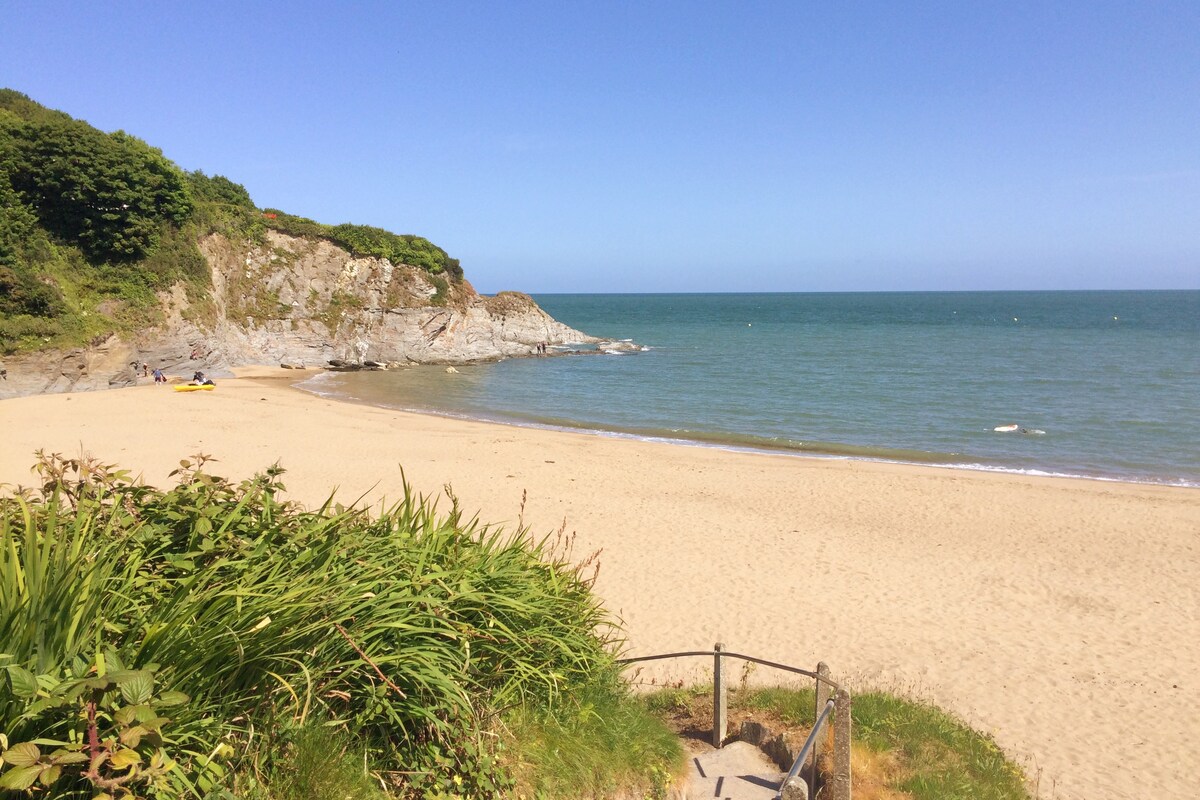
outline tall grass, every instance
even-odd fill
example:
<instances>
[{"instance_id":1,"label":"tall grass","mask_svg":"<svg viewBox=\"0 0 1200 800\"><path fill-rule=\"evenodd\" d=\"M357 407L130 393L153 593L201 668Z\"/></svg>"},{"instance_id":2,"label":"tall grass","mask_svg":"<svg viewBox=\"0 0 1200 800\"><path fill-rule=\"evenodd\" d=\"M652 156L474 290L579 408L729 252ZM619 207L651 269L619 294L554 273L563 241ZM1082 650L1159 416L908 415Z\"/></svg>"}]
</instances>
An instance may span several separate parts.
<instances>
[{"instance_id":1,"label":"tall grass","mask_svg":"<svg viewBox=\"0 0 1200 800\"><path fill-rule=\"evenodd\" d=\"M43 696L56 683L97 674L106 652L130 669L150 668L161 685L190 695L162 732L179 765L158 792L199 796L214 784L231 787L243 776L281 774L272 764L294 756L296 744L273 742L271 731L327 729L352 738L372 772L393 793L457 793L479 797L498 796L510 785L494 748L504 712L551 719L559 707L578 707L577 691L601 684L611 696L619 695L611 646L615 628L558 540L489 528L464 518L452 497L448 512L405 487L402 501L376 514L327 502L311 512L281 500L278 468L237 485L205 471L204 459L181 462L178 486L165 492L131 484L124 474L92 462L46 457L40 463L44 486L0 500L0 725L9 742L79 737L79 716L60 707L31 708L26 678L33 675Z\"/></svg>"},{"instance_id":2,"label":"tall grass","mask_svg":"<svg viewBox=\"0 0 1200 800\"><path fill-rule=\"evenodd\" d=\"M991 738L974 730L939 708L879 690L856 694L852 700L853 769L856 795L871 798L909 797L918 800L1028 800L1029 795L1022 770L1008 758ZM730 705L768 711L791 724L810 727L814 720L814 690L765 687L735 692Z\"/></svg>"}]
</instances>

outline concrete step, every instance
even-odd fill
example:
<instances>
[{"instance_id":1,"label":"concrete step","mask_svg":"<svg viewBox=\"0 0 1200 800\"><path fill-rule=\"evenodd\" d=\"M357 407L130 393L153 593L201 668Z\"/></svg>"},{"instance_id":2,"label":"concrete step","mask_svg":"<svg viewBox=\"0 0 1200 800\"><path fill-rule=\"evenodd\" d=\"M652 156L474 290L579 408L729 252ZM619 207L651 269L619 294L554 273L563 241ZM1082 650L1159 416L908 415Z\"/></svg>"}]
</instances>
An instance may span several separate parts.
<instances>
[{"instance_id":1,"label":"concrete step","mask_svg":"<svg viewBox=\"0 0 1200 800\"><path fill-rule=\"evenodd\" d=\"M686 800L773 800L777 795L777 791L784 774L757 746L743 742L732 742L721 749L693 755L691 759L683 795Z\"/></svg>"}]
</instances>

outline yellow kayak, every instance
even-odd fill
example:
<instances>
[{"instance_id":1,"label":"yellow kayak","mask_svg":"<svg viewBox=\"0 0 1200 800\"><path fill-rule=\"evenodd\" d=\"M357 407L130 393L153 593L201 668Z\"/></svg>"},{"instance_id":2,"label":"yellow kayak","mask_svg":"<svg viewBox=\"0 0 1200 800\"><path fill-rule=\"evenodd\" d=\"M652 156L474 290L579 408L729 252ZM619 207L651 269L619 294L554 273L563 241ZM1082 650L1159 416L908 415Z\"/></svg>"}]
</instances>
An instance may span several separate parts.
<instances>
[{"instance_id":1,"label":"yellow kayak","mask_svg":"<svg viewBox=\"0 0 1200 800\"><path fill-rule=\"evenodd\" d=\"M180 384L173 387L176 392L186 392L206 390L212 390L216 388L213 384L202 385L186 384Z\"/></svg>"}]
</instances>

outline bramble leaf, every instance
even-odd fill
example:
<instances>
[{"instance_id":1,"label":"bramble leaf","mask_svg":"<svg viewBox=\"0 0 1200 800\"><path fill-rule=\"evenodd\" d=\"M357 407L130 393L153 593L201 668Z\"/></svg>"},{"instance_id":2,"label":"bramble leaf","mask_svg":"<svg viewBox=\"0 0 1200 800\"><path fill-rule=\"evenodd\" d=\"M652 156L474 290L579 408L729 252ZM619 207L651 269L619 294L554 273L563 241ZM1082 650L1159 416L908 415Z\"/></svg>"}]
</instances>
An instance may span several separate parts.
<instances>
[{"instance_id":1,"label":"bramble leaf","mask_svg":"<svg viewBox=\"0 0 1200 800\"><path fill-rule=\"evenodd\" d=\"M33 785L42 771L42 766L35 766L16 767L0 777L0 789L4 789L16 791L23 791Z\"/></svg>"},{"instance_id":2,"label":"bramble leaf","mask_svg":"<svg viewBox=\"0 0 1200 800\"><path fill-rule=\"evenodd\" d=\"M15 665L7 666L12 693L18 697L27 699L35 697L38 691L38 685L35 675L26 669Z\"/></svg>"},{"instance_id":3,"label":"bramble leaf","mask_svg":"<svg viewBox=\"0 0 1200 800\"><path fill-rule=\"evenodd\" d=\"M3 753L3 759L4 762L15 767L27 767L37 763L41 756L40 749L34 744L30 742L23 742L14 745Z\"/></svg>"},{"instance_id":4,"label":"bramble leaf","mask_svg":"<svg viewBox=\"0 0 1200 800\"><path fill-rule=\"evenodd\" d=\"M127 702L137 704L144 704L150 699L153 693L154 680L150 673L143 671L138 671L131 676L119 682L119 687L122 695Z\"/></svg>"},{"instance_id":5,"label":"bramble leaf","mask_svg":"<svg viewBox=\"0 0 1200 800\"><path fill-rule=\"evenodd\" d=\"M43 770L37 780L42 786L49 787L58 780L62 773L62 767L56 764L48 767Z\"/></svg>"}]
</instances>

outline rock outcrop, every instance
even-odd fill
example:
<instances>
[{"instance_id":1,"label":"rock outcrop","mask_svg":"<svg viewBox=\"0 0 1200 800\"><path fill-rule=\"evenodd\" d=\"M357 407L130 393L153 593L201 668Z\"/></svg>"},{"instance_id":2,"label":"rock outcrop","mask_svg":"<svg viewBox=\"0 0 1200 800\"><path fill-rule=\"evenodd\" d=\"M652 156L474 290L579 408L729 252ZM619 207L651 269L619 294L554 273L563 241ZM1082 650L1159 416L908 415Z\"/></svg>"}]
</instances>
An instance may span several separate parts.
<instances>
[{"instance_id":1,"label":"rock outcrop","mask_svg":"<svg viewBox=\"0 0 1200 800\"><path fill-rule=\"evenodd\" d=\"M599 340L554 321L529 296L509 291L485 298L464 281L450 282L419 269L377 258L358 258L325 240L299 238L268 230L264 245L236 243L216 233L199 242L213 275L211 295L192 302L180 286L160 297L167 322L126 339L114 336L94 346L67 351L46 351L11 357L0 364L8 373L0 382L0 398L35 393L91 390L133 384L141 373L133 365L146 365L189 378L195 369L218 375L237 365L285 365L289 367L323 367L334 361L350 365L405 363L467 363L533 354L539 344L595 343Z\"/></svg>"}]
</instances>

